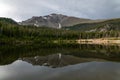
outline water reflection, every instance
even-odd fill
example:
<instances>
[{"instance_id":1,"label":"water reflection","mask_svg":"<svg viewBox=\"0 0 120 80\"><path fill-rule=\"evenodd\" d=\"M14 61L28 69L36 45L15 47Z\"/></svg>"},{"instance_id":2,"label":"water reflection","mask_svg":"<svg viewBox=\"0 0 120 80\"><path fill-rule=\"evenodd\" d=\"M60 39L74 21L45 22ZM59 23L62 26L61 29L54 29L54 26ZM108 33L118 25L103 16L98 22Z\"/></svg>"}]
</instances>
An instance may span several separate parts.
<instances>
[{"instance_id":1,"label":"water reflection","mask_svg":"<svg viewBox=\"0 0 120 80\"><path fill-rule=\"evenodd\" d=\"M78 45L71 48L47 48L48 49L43 48L28 46L10 46L4 45L6 46L0 46L0 80L119 80L120 78L120 63L112 62L109 61L120 61L120 46L118 45L109 45L111 46L103 45L98 45L84 44L80 44L82 45Z\"/></svg>"},{"instance_id":2,"label":"water reflection","mask_svg":"<svg viewBox=\"0 0 120 80\"><path fill-rule=\"evenodd\" d=\"M13 63L9 65L4 66L0 66L0 80L119 80L120 78L120 63L110 62L91 62L78 64L74 65L70 65L65 67L59 68L53 68L42 66L33 66L33 65L23 61L19 60L18 60Z\"/></svg>"},{"instance_id":3,"label":"water reflection","mask_svg":"<svg viewBox=\"0 0 120 80\"><path fill-rule=\"evenodd\" d=\"M3 65L10 64L15 61L19 59L17 58L33 57L37 55L38 56L47 56L49 55L61 53L63 55L71 55L75 57L84 58L92 58L103 59L113 61L120 61L120 45L100 45L84 44L79 44L81 45L77 45L71 48L72 47L56 48L40 48L37 46L38 47L33 46L35 47L31 46L14 46L8 45L0 46L0 65ZM59 56L60 58L60 55Z\"/></svg>"},{"instance_id":4,"label":"water reflection","mask_svg":"<svg viewBox=\"0 0 120 80\"><path fill-rule=\"evenodd\" d=\"M33 65L37 65L46 66L54 68L66 66L80 63L94 61L106 61L104 59L90 58L83 58L77 57L70 55L64 55L60 53L56 54L46 56L42 56L28 57L20 58L20 60L22 60L26 62L31 63Z\"/></svg>"}]
</instances>

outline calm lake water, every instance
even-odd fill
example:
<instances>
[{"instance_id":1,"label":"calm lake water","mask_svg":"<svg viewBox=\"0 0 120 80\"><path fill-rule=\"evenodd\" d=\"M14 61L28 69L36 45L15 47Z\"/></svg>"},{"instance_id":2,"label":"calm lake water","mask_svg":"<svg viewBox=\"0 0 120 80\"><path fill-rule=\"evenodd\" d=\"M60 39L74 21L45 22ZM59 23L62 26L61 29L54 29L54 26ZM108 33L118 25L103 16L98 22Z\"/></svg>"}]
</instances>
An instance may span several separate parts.
<instances>
[{"instance_id":1,"label":"calm lake water","mask_svg":"<svg viewBox=\"0 0 120 80\"><path fill-rule=\"evenodd\" d=\"M120 80L120 45L110 45L112 46L104 45L88 45L82 44L78 46L80 47L72 48L59 48L43 49L28 47L10 47L4 46L0 47L0 80Z\"/></svg>"}]
</instances>

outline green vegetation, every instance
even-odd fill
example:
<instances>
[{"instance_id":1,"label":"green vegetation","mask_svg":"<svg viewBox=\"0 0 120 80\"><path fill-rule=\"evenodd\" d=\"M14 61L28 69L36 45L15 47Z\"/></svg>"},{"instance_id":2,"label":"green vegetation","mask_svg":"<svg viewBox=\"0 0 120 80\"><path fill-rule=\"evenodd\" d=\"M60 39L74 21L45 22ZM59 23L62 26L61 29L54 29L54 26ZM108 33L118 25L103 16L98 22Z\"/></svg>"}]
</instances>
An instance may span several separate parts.
<instances>
[{"instance_id":1,"label":"green vegetation","mask_svg":"<svg viewBox=\"0 0 120 80\"><path fill-rule=\"evenodd\" d=\"M24 46L8 45L10 46L6 45L0 47L0 65L4 65L9 64L13 62L19 58L29 57L40 56L46 56L48 55L61 53L67 55L71 55L82 58L90 58L103 59L113 61L120 61L120 46L116 45L106 46L108 45L100 45L84 44L79 44L81 45L77 45L73 47L69 47L63 48L65 47L57 48L59 47L53 48L40 48L36 46Z\"/></svg>"},{"instance_id":2,"label":"green vegetation","mask_svg":"<svg viewBox=\"0 0 120 80\"><path fill-rule=\"evenodd\" d=\"M102 32L107 31L120 31L120 19L119 18L117 19L113 19L101 22L91 23L86 23L78 24L73 26L67 27L64 28L66 29L73 30L86 31L92 31L90 30L95 31L99 31L97 32L104 31Z\"/></svg>"},{"instance_id":3,"label":"green vegetation","mask_svg":"<svg viewBox=\"0 0 120 80\"><path fill-rule=\"evenodd\" d=\"M41 56L56 53L61 53L68 54L81 57L86 57L101 58L105 59L110 60L113 58L115 59L113 60L119 60L120 55L119 53L120 47L118 46L112 46L108 47L99 45L98 46L88 45L81 45L76 43L75 40L82 39L101 38L115 37L116 40L118 36L119 38L120 36L120 32L118 31L113 30L102 32L87 32L76 30L78 31L72 30L57 29L45 27L26 26L18 25L17 23L10 19L5 19L4 21L3 17L1 20L0 18L0 64L6 64L10 63L14 61L20 57L30 56L43 55ZM101 54L98 54L99 53ZM12 55L9 55L10 54Z\"/></svg>"},{"instance_id":4,"label":"green vegetation","mask_svg":"<svg viewBox=\"0 0 120 80\"><path fill-rule=\"evenodd\" d=\"M2 17L4 18L0 17L0 23L4 24L8 23L9 24L17 24L15 25L19 24L13 20L9 18L6 18Z\"/></svg>"},{"instance_id":5,"label":"green vegetation","mask_svg":"<svg viewBox=\"0 0 120 80\"><path fill-rule=\"evenodd\" d=\"M26 26L19 25L14 21L10 19L6 18L2 18L1 20L0 18L0 44L3 45L7 44L8 45L14 44L15 45L33 45L41 47L54 47L59 46L57 47L63 46L61 47L65 46L66 47L71 46L69 47L73 46L73 47L78 44L76 43L74 43L76 42L71 40L85 39L98 38L115 37L120 37L120 32L118 31L113 31L115 30L110 31L100 32L89 32L79 31L71 30L57 29L45 27Z\"/></svg>"}]
</instances>

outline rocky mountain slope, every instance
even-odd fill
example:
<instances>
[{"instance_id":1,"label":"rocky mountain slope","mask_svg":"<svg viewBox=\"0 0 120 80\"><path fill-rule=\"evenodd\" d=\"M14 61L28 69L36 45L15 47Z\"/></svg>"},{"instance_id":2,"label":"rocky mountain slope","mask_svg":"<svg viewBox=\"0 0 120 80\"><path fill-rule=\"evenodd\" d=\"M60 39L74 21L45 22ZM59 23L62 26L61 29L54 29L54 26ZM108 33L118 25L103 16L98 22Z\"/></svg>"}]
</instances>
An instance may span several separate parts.
<instances>
[{"instance_id":1,"label":"rocky mountain slope","mask_svg":"<svg viewBox=\"0 0 120 80\"><path fill-rule=\"evenodd\" d=\"M43 26L56 28L59 28L67 26L72 26L77 24L92 21L90 19L86 19L74 17L64 15L60 14L52 14L44 16L36 17L35 16L30 19L20 22L21 25L28 25Z\"/></svg>"},{"instance_id":2,"label":"rocky mountain slope","mask_svg":"<svg viewBox=\"0 0 120 80\"><path fill-rule=\"evenodd\" d=\"M74 17L64 15L60 14L51 14L49 15L37 17L32 17L32 18L25 21L19 22L20 25L31 25L39 27L46 27L62 29L71 30L76 30L88 32L93 32L100 31L98 32L111 31L120 31L120 18L115 19L111 19L97 20L86 19ZM19 24L15 21L13 19L0 17L0 23L3 24L14 24L12 25L17 24L17 25Z\"/></svg>"}]
</instances>

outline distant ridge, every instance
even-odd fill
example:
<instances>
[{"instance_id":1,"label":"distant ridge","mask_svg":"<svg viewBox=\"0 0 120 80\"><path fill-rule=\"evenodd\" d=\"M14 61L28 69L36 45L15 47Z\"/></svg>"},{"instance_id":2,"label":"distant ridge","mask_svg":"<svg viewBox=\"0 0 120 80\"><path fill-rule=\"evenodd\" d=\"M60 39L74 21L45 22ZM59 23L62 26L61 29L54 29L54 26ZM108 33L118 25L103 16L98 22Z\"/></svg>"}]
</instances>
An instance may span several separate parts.
<instances>
[{"instance_id":1,"label":"distant ridge","mask_svg":"<svg viewBox=\"0 0 120 80\"><path fill-rule=\"evenodd\" d=\"M34 16L31 18L27 20L20 22L21 25L33 25L39 27L39 26L43 26L55 28L61 28L67 26L72 26L80 23L92 21L90 19L86 19L74 17L64 15L60 14L56 14L54 13L49 15L44 16L40 16L38 17Z\"/></svg>"},{"instance_id":2,"label":"distant ridge","mask_svg":"<svg viewBox=\"0 0 120 80\"><path fill-rule=\"evenodd\" d=\"M0 17L0 23L4 23L13 24L19 24L17 22L10 18Z\"/></svg>"},{"instance_id":3,"label":"distant ridge","mask_svg":"<svg viewBox=\"0 0 120 80\"><path fill-rule=\"evenodd\" d=\"M81 31L94 32L101 32L114 31L120 31L120 18L113 18L115 19L102 20L103 21L93 22L95 21L88 23L81 23L73 26L65 27L65 29L70 30L77 30Z\"/></svg>"},{"instance_id":4,"label":"distant ridge","mask_svg":"<svg viewBox=\"0 0 120 80\"><path fill-rule=\"evenodd\" d=\"M99 20L98 18L98 20L94 20L88 19L80 18L69 16L64 15L60 14L50 14L50 15L35 17L37 16L33 16L33 17L29 19L18 23L12 19L10 18L8 18L0 17L0 23L9 24L29 25L33 26L42 27L56 28L59 29L74 30L76 30L88 32L99 32L114 31L120 31L120 18L106 19Z\"/></svg>"}]
</instances>

